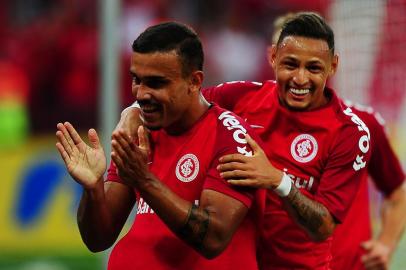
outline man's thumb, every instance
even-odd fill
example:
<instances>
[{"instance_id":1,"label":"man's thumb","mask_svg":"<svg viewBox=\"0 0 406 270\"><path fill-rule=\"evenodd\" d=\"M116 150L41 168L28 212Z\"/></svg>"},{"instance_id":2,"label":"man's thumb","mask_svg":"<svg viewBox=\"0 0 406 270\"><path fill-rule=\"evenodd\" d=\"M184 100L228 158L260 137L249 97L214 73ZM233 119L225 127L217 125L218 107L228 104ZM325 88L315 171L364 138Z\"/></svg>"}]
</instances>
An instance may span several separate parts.
<instances>
[{"instance_id":1,"label":"man's thumb","mask_svg":"<svg viewBox=\"0 0 406 270\"><path fill-rule=\"evenodd\" d=\"M89 129L88 134L89 141L92 147L96 149L100 148L101 147L100 140L95 129Z\"/></svg>"}]
</instances>

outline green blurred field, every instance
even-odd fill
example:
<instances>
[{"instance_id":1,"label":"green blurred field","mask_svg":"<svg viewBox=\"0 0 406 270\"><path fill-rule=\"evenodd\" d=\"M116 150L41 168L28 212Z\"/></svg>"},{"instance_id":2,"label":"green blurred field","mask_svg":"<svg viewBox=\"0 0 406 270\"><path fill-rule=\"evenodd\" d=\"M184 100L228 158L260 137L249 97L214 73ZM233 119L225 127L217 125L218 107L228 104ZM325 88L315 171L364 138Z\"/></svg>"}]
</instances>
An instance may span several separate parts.
<instances>
[{"instance_id":1,"label":"green blurred field","mask_svg":"<svg viewBox=\"0 0 406 270\"><path fill-rule=\"evenodd\" d=\"M2 254L0 257L0 269L3 270L95 270L104 269L105 260L102 255L97 254L81 255L68 255L66 256L62 255L58 256L36 255L6 255Z\"/></svg>"}]
</instances>

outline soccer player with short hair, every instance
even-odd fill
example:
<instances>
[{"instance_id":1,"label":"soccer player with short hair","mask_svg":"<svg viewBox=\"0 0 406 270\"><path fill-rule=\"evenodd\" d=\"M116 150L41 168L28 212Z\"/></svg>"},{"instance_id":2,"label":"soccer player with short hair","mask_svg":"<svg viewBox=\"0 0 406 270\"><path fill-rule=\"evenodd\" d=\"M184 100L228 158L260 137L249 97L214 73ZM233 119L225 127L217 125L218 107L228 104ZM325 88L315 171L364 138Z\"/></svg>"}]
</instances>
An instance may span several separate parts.
<instances>
[{"instance_id":1,"label":"soccer player with short hair","mask_svg":"<svg viewBox=\"0 0 406 270\"><path fill-rule=\"evenodd\" d=\"M355 198L344 222L335 229L332 245L332 261L331 266L332 270L351 269L376 269L376 266L386 270L406 224L406 194L405 175L384 131L383 120L381 116L370 107L366 107L346 100L343 105L351 108L367 125L372 135L371 144L371 158L367 169L376 187L385 197L384 204L381 210L381 227L376 239L372 239L371 224L369 213L368 183L367 177L363 177ZM296 13L287 13L274 20L274 30L271 43L276 44L283 26L288 20L294 17Z\"/></svg>"},{"instance_id":2,"label":"soccer player with short hair","mask_svg":"<svg viewBox=\"0 0 406 270\"><path fill-rule=\"evenodd\" d=\"M398 160L390 146L387 138L382 127L373 115L364 110L359 106L354 106L350 104L343 104L347 112L351 111L364 122L369 129L372 138L370 142L371 148L371 162L368 166L368 171L374 181L379 189L386 196L383 220L383 227L377 240L371 240L371 233L367 197L366 174L362 174L361 183L359 187L352 206L343 224L338 226L334 235L332 245L333 245L332 252L333 260L331 264L331 269L375 269L376 267L384 269L388 269L390 258L402 233L405 223L405 195L404 174ZM360 242L365 250L363 253L360 244ZM292 18L292 13L288 16Z\"/></svg>"},{"instance_id":3,"label":"soccer player with short hair","mask_svg":"<svg viewBox=\"0 0 406 270\"><path fill-rule=\"evenodd\" d=\"M134 41L130 72L133 78L132 91L140 106L142 125L138 130L138 144L122 130L114 131L112 137L112 162L108 171L107 181L102 180L106 166L106 159L95 130L89 130L90 147L83 142L71 124L57 124L57 147L72 177L85 188L78 212L78 223L82 238L90 250L99 251L107 249L116 241L131 210L137 201L137 215L130 230L114 247L109 258L108 270L135 269L258 269L256 258L256 242L258 219L261 209L260 191L254 189L234 187L221 178L217 169L220 157L225 154L240 153L245 156L252 155L253 151L248 145L245 136L249 134L256 135L244 121L234 114L206 101L200 93L203 76L203 51L200 41L195 32L188 27L179 23L169 22L149 27ZM145 129L150 130L150 136L145 135Z\"/></svg>"}]
</instances>

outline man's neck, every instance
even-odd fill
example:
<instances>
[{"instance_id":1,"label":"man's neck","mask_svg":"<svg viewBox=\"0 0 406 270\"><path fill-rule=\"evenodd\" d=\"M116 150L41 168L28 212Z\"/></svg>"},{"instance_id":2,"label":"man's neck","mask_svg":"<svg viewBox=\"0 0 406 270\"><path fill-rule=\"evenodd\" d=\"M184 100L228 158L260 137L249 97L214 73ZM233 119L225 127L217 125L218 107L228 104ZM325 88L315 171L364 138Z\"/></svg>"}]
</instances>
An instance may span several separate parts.
<instances>
[{"instance_id":1,"label":"man's neck","mask_svg":"<svg viewBox=\"0 0 406 270\"><path fill-rule=\"evenodd\" d=\"M166 132L171 135L179 135L185 132L194 126L197 121L204 115L211 106L211 104L200 94L196 101L191 103L187 110L184 113L185 117L175 125L175 124L165 129Z\"/></svg>"}]
</instances>

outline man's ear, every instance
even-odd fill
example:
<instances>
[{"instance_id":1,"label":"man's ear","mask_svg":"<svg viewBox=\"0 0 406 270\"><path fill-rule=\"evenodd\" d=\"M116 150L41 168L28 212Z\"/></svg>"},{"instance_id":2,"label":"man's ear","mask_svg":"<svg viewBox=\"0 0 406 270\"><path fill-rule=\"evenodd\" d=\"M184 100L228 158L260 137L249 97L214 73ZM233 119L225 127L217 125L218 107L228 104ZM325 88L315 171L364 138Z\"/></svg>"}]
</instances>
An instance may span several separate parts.
<instances>
[{"instance_id":1,"label":"man's ear","mask_svg":"<svg viewBox=\"0 0 406 270\"><path fill-rule=\"evenodd\" d=\"M272 45L267 47L267 56L268 62L273 69L275 69L276 56L277 46L278 45L273 44Z\"/></svg>"},{"instance_id":2,"label":"man's ear","mask_svg":"<svg viewBox=\"0 0 406 270\"><path fill-rule=\"evenodd\" d=\"M330 73L329 71L329 76L333 76L336 72L338 67L339 59L339 58L338 54L335 54L332 59Z\"/></svg>"},{"instance_id":3,"label":"man's ear","mask_svg":"<svg viewBox=\"0 0 406 270\"><path fill-rule=\"evenodd\" d=\"M200 91L203 82L204 76L204 75L203 71L197 70L196 70L192 72L190 78L190 88L191 92L196 92Z\"/></svg>"}]
</instances>

